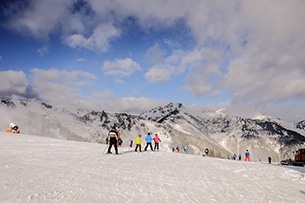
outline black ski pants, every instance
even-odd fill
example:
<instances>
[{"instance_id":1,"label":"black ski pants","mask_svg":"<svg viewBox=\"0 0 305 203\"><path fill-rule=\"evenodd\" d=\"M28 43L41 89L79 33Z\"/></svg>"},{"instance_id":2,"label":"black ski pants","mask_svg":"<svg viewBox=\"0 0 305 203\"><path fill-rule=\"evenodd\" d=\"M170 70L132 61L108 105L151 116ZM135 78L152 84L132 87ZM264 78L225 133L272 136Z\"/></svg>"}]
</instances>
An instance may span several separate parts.
<instances>
[{"instance_id":1,"label":"black ski pants","mask_svg":"<svg viewBox=\"0 0 305 203\"><path fill-rule=\"evenodd\" d=\"M145 147L144 151L147 151L148 146L150 146L151 150L154 151L152 145L152 143L147 143Z\"/></svg>"},{"instance_id":2,"label":"black ski pants","mask_svg":"<svg viewBox=\"0 0 305 203\"><path fill-rule=\"evenodd\" d=\"M117 141L118 140L114 137L111 137L109 143L108 153L112 153L111 152L112 145L114 145L116 155L117 153L118 155Z\"/></svg>"},{"instance_id":3,"label":"black ski pants","mask_svg":"<svg viewBox=\"0 0 305 203\"><path fill-rule=\"evenodd\" d=\"M154 150L157 150L155 149L159 150L159 143L155 143Z\"/></svg>"},{"instance_id":4,"label":"black ski pants","mask_svg":"<svg viewBox=\"0 0 305 203\"><path fill-rule=\"evenodd\" d=\"M136 144L135 152L136 151L137 152L138 147L140 152L141 152L141 144Z\"/></svg>"}]
</instances>

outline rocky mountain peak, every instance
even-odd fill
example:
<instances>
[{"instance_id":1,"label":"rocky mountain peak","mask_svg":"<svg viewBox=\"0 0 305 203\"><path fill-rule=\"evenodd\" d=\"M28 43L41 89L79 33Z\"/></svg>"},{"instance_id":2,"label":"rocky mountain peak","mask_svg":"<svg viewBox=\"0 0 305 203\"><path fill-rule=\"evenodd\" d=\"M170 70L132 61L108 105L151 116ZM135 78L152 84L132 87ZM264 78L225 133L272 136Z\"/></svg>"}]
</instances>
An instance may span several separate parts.
<instances>
[{"instance_id":1,"label":"rocky mountain peak","mask_svg":"<svg viewBox=\"0 0 305 203\"><path fill-rule=\"evenodd\" d=\"M300 129L305 130L305 120L303 120L297 123L296 124L296 128Z\"/></svg>"},{"instance_id":2,"label":"rocky mountain peak","mask_svg":"<svg viewBox=\"0 0 305 203\"><path fill-rule=\"evenodd\" d=\"M140 114L140 116L148 120L153 121L159 123L161 123L166 119L172 115L176 115L179 114L180 110L181 109L185 107L181 104L183 103L172 103L172 102L162 107L160 106L152 109L148 112L147 112Z\"/></svg>"}]
</instances>

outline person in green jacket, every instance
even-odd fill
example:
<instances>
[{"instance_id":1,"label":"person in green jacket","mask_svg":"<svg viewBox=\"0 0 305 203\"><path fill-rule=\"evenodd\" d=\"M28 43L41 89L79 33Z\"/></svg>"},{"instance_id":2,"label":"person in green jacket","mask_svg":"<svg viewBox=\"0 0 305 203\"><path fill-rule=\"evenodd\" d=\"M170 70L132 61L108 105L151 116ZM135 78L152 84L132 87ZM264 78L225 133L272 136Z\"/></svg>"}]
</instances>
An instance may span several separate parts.
<instances>
[{"instance_id":1,"label":"person in green jacket","mask_svg":"<svg viewBox=\"0 0 305 203\"><path fill-rule=\"evenodd\" d=\"M139 134L137 138L135 140L136 145L135 150L137 152L138 147L140 152L141 152L141 135Z\"/></svg>"}]
</instances>

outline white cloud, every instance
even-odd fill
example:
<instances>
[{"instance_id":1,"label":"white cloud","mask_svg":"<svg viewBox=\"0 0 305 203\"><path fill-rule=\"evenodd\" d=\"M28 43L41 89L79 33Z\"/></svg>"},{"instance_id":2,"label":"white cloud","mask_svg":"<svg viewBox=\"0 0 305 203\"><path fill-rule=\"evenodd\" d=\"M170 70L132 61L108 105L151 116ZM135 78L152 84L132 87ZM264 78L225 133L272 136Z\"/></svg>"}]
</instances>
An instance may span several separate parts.
<instances>
[{"instance_id":1,"label":"white cloud","mask_svg":"<svg viewBox=\"0 0 305 203\"><path fill-rule=\"evenodd\" d=\"M151 98L141 97L137 98L133 97L124 97L126 98L121 98L117 100L114 104L116 105L116 109L120 112L125 111L123 112L141 113L145 111L147 111L157 106L161 106L167 104L168 102L169 101L156 100Z\"/></svg>"},{"instance_id":2,"label":"white cloud","mask_svg":"<svg viewBox=\"0 0 305 203\"><path fill-rule=\"evenodd\" d=\"M304 85L305 65L305 29L303 25L305 1L296 0L287 1L283 0L266 0L249 1L229 0L224 2L212 1L198 1L192 4L183 0L170 0L165 2L161 0L143 2L138 0L128 1L107 1L91 0L85 2L87 10L76 11L72 9L75 1L60 1L34 0L29 2L29 7L20 9L17 15L12 15L8 24L11 28L25 34L29 34L33 37L44 38L54 33L59 34L66 44L71 47L102 52L106 52L109 48L113 39L123 36L121 31L128 28L119 26L129 17L133 18L142 31L161 31L174 25L179 21L185 23L183 29L189 31L197 44L187 50L165 50L159 43L167 39L171 39L170 35L152 42L153 46L149 48L144 56L150 55L152 66L147 70L145 77L150 83L172 81L172 77L182 77L186 83L182 89L190 91L194 96L201 97L207 95L217 95L221 98L223 92L234 95L231 103L243 103L256 106L274 104L295 99L304 103L305 91ZM103 68L105 74L126 77L141 69L141 65L130 59L112 61L105 61Z\"/></svg>"},{"instance_id":3,"label":"white cloud","mask_svg":"<svg viewBox=\"0 0 305 203\"><path fill-rule=\"evenodd\" d=\"M95 100L100 101L98 100L104 101L111 100L115 98L115 94L109 89L107 89L101 92L93 92L92 95L92 99Z\"/></svg>"},{"instance_id":4,"label":"white cloud","mask_svg":"<svg viewBox=\"0 0 305 203\"><path fill-rule=\"evenodd\" d=\"M112 25L110 24L102 24L95 28L92 34L92 35L87 38L81 34L74 34L66 38L65 43L69 46L73 48L81 48L95 51L96 50L102 52L106 52L108 49L110 45L110 41L111 39L119 36L120 35L120 31Z\"/></svg>"},{"instance_id":5,"label":"white cloud","mask_svg":"<svg viewBox=\"0 0 305 203\"><path fill-rule=\"evenodd\" d=\"M305 86L300 84L305 84L304 74L304 71L302 67L295 66L296 62L292 61L282 63L281 60L276 59L276 56L270 56L266 57L262 56L263 52L259 54L255 53L248 53L246 52L244 56L232 62L228 67L229 71L223 81L223 86L235 93L235 99L248 101L249 100L256 100L259 102L271 102L285 100L292 98L304 99L305 93Z\"/></svg>"},{"instance_id":6,"label":"white cloud","mask_svg":"<svg viewBox=\"0 0 305 203\"><path fill-rule=\"evenodd\" d=\"M166 82L172 78L174 76L180 75L180 74L184 73L184 72L187 67L189 62L188 57L189 56L187 52L180 51L178 50L174 50L171 55L167 56L162 63L157 64L153 66L146 72L145 77L148 82L153 83L162 82Z\"/></svg>"},{"instance_id":7,"label":"white cloud","mask_svg":"<svg viewBox=\"0 0 305 203\"><path fill-rule=\"evenodd\" d=\"M162 106L168 103L169 101L160 100L156 100L151 98L141 97L138 98L134 97L127 97L117 98L114 93L110 90L105 90L105 91L98 93L96 93L92 94L92 98L90 98L90 103L89 101L86 105L93 108L99 108L102 106L103 108L113 112L119 112L138 113L142 113L151 109L157 106Z\"/></svg>"},{"instance_id":8,"label":"white cloud","mask_svg":"<svg viewBox=\"0 0 305 203\"><path fill-rule=\"evenodd\" d=\"M66 13L67 9L72 1L72 0L63 1L59 0L50 1L46 0L34 0L28 2L27 7L23 6L24 7L18 7L17 2L10 5L15 8L11 10L18 9L18 14L13 16L8 26L15 30L16 30L26 35L29 34L37 38L47 38L51 32L54 32L59 25L62 19L66 18Z\"/></svg>"},{"instance_id":9,"label":"white cloud","mask_svg":"<svg viewBox=\"0 0 305 203\"><path fill-rule=\"evenodd\" d=\"M48 54L49 48L48 46L44 46L36 51L41 55L42 56L44 56L47 52Z\"/></svg>"},{"instance_id":10,"label":"white cloud","mask_svg":"<svg viewBox=\"0 0 305 203\"><path fill-rule=\"evenodd\" d=\"M153 27L160 30L160 26L170 26L174 24L176 20L184 17L189 8L191 4L185 1L181 0L177 1L178 0L162 1L164 0L149 1L145 1L145 2L137 0L129 1L103 1L103 3L98 0L90 0L90 3L95 12L100 14L104 17L115 11L116 16L113 18L118 18L120 21L123 18L132 16L136 18L142 28L146 29Z\"/></svg>"},{"instance_id":11,"label":"white cloud","mask_svg":"<svg viewBox=\"0 0 305 203\"><path fill-rule=\"evenodd\" d=\"M245 43L241 50L228 65L228 73L223 81L223 86L235 93L235 100L242 100L246 101L253 100L261 103L288 100L292 98L304 99L305 89L300 83L305 83L304 74L305 73L304 66L305 63L303 50L305 46L305 40L303 36L305 32L304 26L300 26L300 20L305 18L305 14L300 1L294 1L290 2L282 1L261 1L257 2L244 2L240 7L240 16L239 33L246 33L243 39ZM272 3L277 3L277 6L272 6Z\"/></svg>"},{"instance_id":12,"label":"white cloud","mask_svg":"<svg viewBox=\"0 0 305 203\"><path fill-rule=\"evenodd\" d=\"M17 96L25 98L38 98L38 95L39 96L37 91L34 87L29 84L28 79L26 75L23 71L17 71L9 70L7 71L0 71L0 96L10 97L13 96Z\"/></svg>"},{"instance_id":13,"label":"white cloud","mask_svg":"<svg viewBox=\"0 0 305 203\"><path fill-rule=\"evenodd\" d=\"M162 63L165 58L165 54L166 54L164 50L162 50L159 44L156 44L154 45L147 50L145 54L145 58L150 62L154 64L158 63Z\"/></svg>"},{"instance_id":14,"label":"white cloud","mask_svg":"<svg viewBox=\"0 0 305 203\"><path fill-rule=\"evenodd\" d=\"M173 71L175 68L170 65L166 65L161 65L155 66L151 68L147 72L145 75L145 77L148 81L149 82L153 83L160 82L165 82L169 80L171 76Z\"/></svg>"},{"instance_id":15,"label":"white cloud","mask_svg":"<svg viewBox=\"0 0 305 203\"><path fill-rule=\"evenodd\" d=\"M134 72L139 71L142 69L139 64L135 62L131 59L129 58L125 58L127 59L117 59L114 61L108 61L108 60L103 63L102 70L103 70L105 75L112 75L126 77L132 75Z\"/></svg>"},{"instance_id":16,"label":"white cloud","mask_svg":"<svg viewBox=\"0 0 305 203\"><path fill-rule=\"evenodd\" d=\"M194 95L201 96L206 93L210 91L212 84L209 83L209 76L220 75L219 64L219 59L221 58L221 54L217 51L203 48L204 49L196 49L189 51L181 51L177 50L175 51L164 59L163 63L158 64L150 68L145 75L145 77L148 81L152 83L159 82L166 82L171 78L183 74L190 73L187 77L187 81L189 81L185 89L192 92ZM202 89L199 91L197 90Z\"/></svg>"},{"instance_id":17,"label":"white cloud","mask_svg":"<svg viewBox=\"0 0 305 203\"><path fill-rule=\"evenodd\" d=\"M53 104L64 105L68 105L76 100L80 99L80 95L82 94L82 88L92 84L92 81L97 80L96 76L88 72L80 71L73 71L59 70L55 69L45 70L36 68L32 69L34 83L42 98Z\"/></svg>"},{"instance_id":18,"label":"white cloud","mask_svg":"<svg viewBox=\"0 0 305 203\"><path fill-rule=\"evenodd\" d=\"M76 61L82 63L80 62L85 62L87 60L83 58L77 58Z\"/></svg>"},{"instance_id":19,"label":"white cloud","mask_svg":"<svg viewBox=\"0 0 305 203\"><path fill-rule=\"evenodd\" d=\"M198 97L203 96L201 95L209 94L212 96L216 96L220 93L216 90L217 89L213 90L213 84L211 84L210 78L211 76L220 74L218 68L220 67L216 64L207 64L197 68L191 72L188 78L187 83L184 89L190 92L194 95Z\"/></svg>"}]
</instances>

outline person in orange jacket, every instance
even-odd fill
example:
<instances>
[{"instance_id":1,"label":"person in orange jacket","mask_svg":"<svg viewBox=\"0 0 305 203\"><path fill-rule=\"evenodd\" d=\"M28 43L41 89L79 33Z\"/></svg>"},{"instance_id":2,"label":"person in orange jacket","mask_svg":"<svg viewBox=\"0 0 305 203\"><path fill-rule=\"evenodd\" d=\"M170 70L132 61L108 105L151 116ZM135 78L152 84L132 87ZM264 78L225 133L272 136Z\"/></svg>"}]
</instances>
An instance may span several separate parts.
<instances>
[{"instance_id":1,"label":"person in orange jacket","mask_svg":"<svg viewBox=\"0 0 305 203\"><path fill-rule=\"evenodd\" d=\"M20 133L20 131L18 127L18 126L13 123L11 123L10 126L10 128L6 130L7 133L11 133L18 134Z\"/></svg>"},{"instance_id":2,"label":"person in orange jacket","mask_svg":"<svg viewBox=\"0 0 305 203\"><path fill-rule=\"evenodd\" d=\"M250 163L250 152L247 150L246 149L245 156L245 161L249 161Z\"/></svg>"},{"instance_id":3,"label":"person in orange jacket","mask_svg":"<svg viewBox=\"0 0 305 203\"><path fill-rule=\"evenodd\" d=\"M120 133L117 131L117 136L118 140L117 141L117 145L118 147L122 145L123 141L122 141Z\"/></svg>"}]
</instances>

